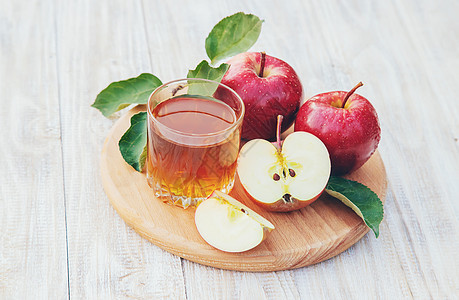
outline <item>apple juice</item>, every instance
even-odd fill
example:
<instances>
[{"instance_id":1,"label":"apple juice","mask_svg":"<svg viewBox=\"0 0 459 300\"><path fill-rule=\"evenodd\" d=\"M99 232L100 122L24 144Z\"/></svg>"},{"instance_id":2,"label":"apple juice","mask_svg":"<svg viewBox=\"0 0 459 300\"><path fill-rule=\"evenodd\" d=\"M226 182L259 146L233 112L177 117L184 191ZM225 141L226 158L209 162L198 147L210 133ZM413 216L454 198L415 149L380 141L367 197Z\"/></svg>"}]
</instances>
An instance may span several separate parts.
<instances>
[{"instance_id":1,"label":"apple juice","mask_svg":"<svg viewBox=\"0 0 459 300\"><path fill-rule=\"evenodd\" d=\"M236 170L236 162L239 150L240 136L240 130L229 130L236 122L236 115L232 108L223 102L210 97L199 97L187 95L183 95L161 102L151 110L152 118L148 118L148 122L147 173L148 184L155 190L156 196L162 200L185 208L191 205L196 205L212 193L216 189L227 193L232 189Z\"/></svg>"}]
</instances>

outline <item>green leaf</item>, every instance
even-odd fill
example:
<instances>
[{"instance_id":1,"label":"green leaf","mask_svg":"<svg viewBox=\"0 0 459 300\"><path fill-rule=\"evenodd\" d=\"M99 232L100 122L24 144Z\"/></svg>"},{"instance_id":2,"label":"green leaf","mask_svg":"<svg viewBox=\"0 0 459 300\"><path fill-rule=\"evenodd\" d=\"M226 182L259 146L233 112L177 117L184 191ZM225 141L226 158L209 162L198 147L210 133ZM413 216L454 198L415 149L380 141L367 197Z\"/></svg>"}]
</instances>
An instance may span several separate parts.
<instances>
[{"instance_id":1,"label":"green leaf","mask_svg":"<svg viewBox=\"0 0 459 300\"><path fill-rule=\"evenodd\" d=\"M132 104L146 104L150 95L156 88L163 83L154 75L147 73L143 73L137 77L121 81L111 83L109 86L100 92L92 106L93 107L101 111L104 116L108 117L117 111L122 109Z\"/></svg>"},{"instance_id":2,"label":"green leaf","mask_svg":"<svg viewBox=\"0 0 459 300\"><path fill-rule=\"evenodd\" d=\"M383 204L376 194L370 189L364 185L358 182L335 176L331 176L325 190L327 193L343 202L347 206L354 210L364 221L369 228L372 229L377 238L379 235L379 226L383 218Z\"/></svg>"},{"instance_id":3,"label":"green leaf","mask_svg":"<svg viewBox=\"0 0 459 300\"><path fill-rule=\"evenodd\" d=\"M124 133L119 142L119 147L121 154L126 162L130 165L136 170L140 172L143 168L145 163L146 154L147 132L147 112L141 112L132 116L130 121L131 125L129 129Z\"/></svg>"},{"instance_id":4,"label":"green leaf","mask_svg":"<svg viewBox=\"0 0 459 300\"><path fill-rule=\"evenodd\" d=\"M195 70L189 70L186 78L196 78L209 79L215 81L220 82L229 67L229 64L222 64L217 68L211 67L207 61L203 60L196 68ZM207 82L199 82L190 80L189 83L188 93L193 94L205 96L211 96L215 91L218 87L218 85Z\"/></svg>"},{"instance_id":5,"label":"green leaf","mask_svg":"<svg viewBox=\"0 0 459 300\"><path fill-rule=\"evenodd\" d=\"M263 20L260 20L257 16L250 14L246 14L239 12L223 19L217 24L214 27L206 39L205 46L207 54L210 59L212 64L226 58L248 50L256 41L260 34Z\"/></svg>"},{"instance_id":6,"label":"green leaf","mask_svg":"<svg viewBox=\"0 0 459 300\"><path fill-rule=\"evenodd\" d=\"M206 60L202 60L194 70L189 70L188 75L187 73L187 78L200 78L213 80L219 82L220 82L229 67L229 65L224 63L219 66L218 68L214 68L210 66L208 62Z\"/></svg>"}]
</instances>

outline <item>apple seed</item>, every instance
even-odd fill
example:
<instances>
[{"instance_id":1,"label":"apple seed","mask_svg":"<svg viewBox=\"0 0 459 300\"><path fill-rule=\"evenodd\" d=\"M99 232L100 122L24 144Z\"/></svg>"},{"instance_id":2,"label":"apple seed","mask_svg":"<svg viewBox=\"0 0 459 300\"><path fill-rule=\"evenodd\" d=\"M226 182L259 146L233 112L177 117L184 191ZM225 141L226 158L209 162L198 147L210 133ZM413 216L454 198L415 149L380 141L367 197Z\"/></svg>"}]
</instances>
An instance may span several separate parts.
<instances>
[{"instance_id":1,"label":"apple seed","mask_svg":"<svg viewBox=\"0 0 459 300\"><path fill-rule=\"evenodd\" d=\"M295 177L296 175L295 171L293 169L289 169L289 174L291 177Z\"/></svg>"},{"instance_id":2,"label":"apple seed","mask_svg":"<svg viewBox=\"0 0 459 300\"><path fill-rule=\"evenodd\" d=\"M283 199L287 204L287 202L291 202L291 195L287 193L288 194L284 194L282 198L283 198Z\"/></svg>"},{"instance_id":3,"label":"apple seed","mask_svg":"<svg viewBox=\"0 0 459 300\"><path fill-rule=\"evenodd\" d=\"M280 177L276 172L273 176L273 180L278 181L280 180Z\"/></svg>"}]
</instances>

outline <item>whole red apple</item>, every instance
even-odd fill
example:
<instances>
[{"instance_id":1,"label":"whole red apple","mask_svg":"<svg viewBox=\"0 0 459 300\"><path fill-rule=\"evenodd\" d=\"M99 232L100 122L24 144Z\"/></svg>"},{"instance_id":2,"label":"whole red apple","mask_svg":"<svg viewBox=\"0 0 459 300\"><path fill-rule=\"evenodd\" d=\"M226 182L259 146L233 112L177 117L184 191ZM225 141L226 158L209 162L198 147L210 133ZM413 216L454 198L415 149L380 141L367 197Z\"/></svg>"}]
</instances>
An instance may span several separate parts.
<instances>
[{"instance_id":1,"label":"whole red apple","mask_svg":"<svg viewBox=\"0 0 459 300\"><path fill-rule=\"evenodd\" d=\"M339 91L324 93L315 96L306 101L299 110L295 123L295 131L304 131L309 132L317 136L326 146L330 155L332 166L332 174L337 175L341 175L352 172L362 166L371 156L375 151L380 140L381 132L377 114L371 103L363 97L354 93L356 89L363 85L361 82L349 92Z\"/></svg>"},{"instance_id":2,"label":"whole red apple","mask_svg":"<svg viewBox=\"0 0 459 300\"><path fill-rule=\"evenodd\" d=\"M302 97L302 85L296 73L290 65L283 61L274 57L262 53L254 52L245 52L235 56L228 61L229 69L224 76L221 82L230 87L238 93L242 99L245 105L245 115L242 127L242 138L246 140L258 138L270 140L275 139L277 116L282 114L284 118L282 130L289 128L295 120L295 116L300 106Z\"/></svg>"}]
</instances>

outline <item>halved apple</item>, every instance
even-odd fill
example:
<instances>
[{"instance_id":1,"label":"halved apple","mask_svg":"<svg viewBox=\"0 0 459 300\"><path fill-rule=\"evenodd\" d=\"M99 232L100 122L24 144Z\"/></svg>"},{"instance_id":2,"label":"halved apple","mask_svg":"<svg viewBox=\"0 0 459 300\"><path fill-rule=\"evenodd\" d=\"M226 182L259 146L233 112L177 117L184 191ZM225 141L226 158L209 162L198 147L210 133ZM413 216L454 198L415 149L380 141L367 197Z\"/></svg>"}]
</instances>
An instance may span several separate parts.
<instances>
[{"instance_id":1,"label":"halved apple","mask_svg":"<svg viewBox=\"0 0 459 300\"><path fill-rule=\"evenodd\" d=\"M249 208L230 196L218 191L214 191L210 196L197 207L195 214L195 223L198 231L205 241L212 246L220 250L228 252L241 252L249 250L257 246L265 239L267 234L274 229L274 225L264 218Z\"/></svg>"},{"instance_id":2,"label":"halved apple","mask_svg":"<svg viewBox=\"0 0 459 300\"><path fill-rule=\"evenodd\" d=\"M325 188L330 176L331 166L329 154L325 145L315 136L306 132L294 132L287 136L281 145L279 137L277 143L273 144L266 140L260 139L251 140L242 147L239 156L237 169L240 181L246 191L256 203L270 211L290 211L299 209L310 204L318 198Z\"/></svg>"}]
</instances>

